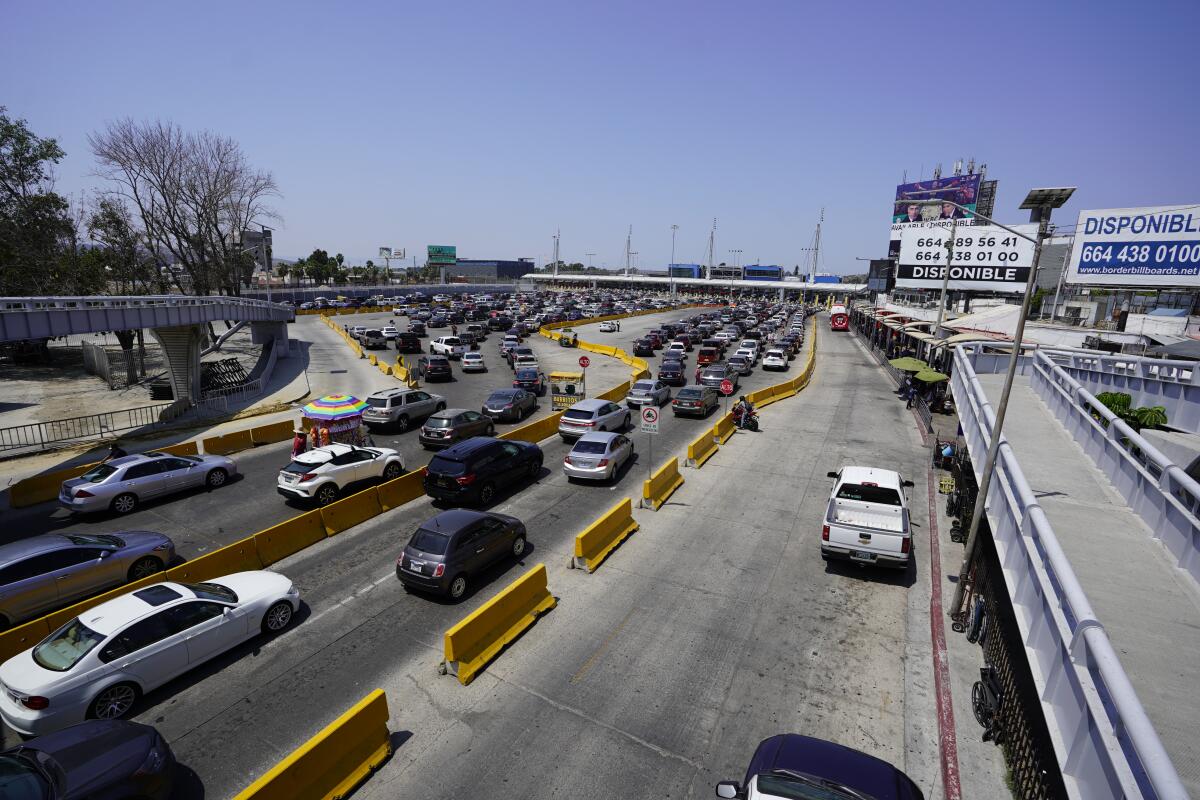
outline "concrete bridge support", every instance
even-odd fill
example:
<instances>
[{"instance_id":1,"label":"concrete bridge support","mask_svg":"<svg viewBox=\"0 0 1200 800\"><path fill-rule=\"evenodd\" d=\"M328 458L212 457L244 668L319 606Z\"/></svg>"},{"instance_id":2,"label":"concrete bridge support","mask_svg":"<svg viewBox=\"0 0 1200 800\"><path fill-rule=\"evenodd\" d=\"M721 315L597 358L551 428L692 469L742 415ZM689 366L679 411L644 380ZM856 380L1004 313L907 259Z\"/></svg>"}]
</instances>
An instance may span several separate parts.
<instances>
[{"instance_id":1,"label":"concrete bridge support","mask_svg":"<svg viewBox=\"0 0 1200 800\"><path fill-rule=\"evenodd\" d=\"M207 332L204 325L186 325L150 329L150 333L160 345L164 354L174 395L174 403L160 415L165 420L174 419L189 409L200 397L200 360L201 350L207 337Z\"/></svg>"}]
</instances>

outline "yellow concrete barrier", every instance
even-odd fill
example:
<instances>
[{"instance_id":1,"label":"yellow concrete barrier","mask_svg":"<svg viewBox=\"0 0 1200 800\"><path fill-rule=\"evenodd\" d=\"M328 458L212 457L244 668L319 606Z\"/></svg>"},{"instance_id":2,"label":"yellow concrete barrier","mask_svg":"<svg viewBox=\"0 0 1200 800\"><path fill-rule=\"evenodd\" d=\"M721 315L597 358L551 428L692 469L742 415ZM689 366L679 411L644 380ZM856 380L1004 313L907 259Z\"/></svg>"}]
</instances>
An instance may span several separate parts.
<instances>
[{"instance_id":1,"label":"yellow concrete barrier","mask_svg":"<svg viewBox=\"0 0 1200 800\"><path fill-rule=\"evenodd\" d=\"M5 661L32 647L50 634L53 630L48 626L48 617L42 617L28 622L0 633L0 660Z\"/></svg>"},{"instance_id":2,"label":"yellow concrete barrier","mask_svg":"<svg viewBox=\"0 0 1200 800\"><path fill-rule=\"evenodd\" d=\"M327 535L332 536L384 512L376 488L372 487L336 501L321 509L321 513Z\"/></svg>"},{"instance_id":3,"label":"yellow concrete barrier","mask_svg":"<svg viewBox=\"0 0 1200 800\"><path fill-rule=\"evenodd\" d=\"M369 363L373 366L377 366L378 360L375 354L371 354L368 358Z\"/></svg>"},{"instance_id":4,"label":"yellow concrete barrier","mask_svg":"<svg viewBox=\"0 0 1200 800\"><path fill-rule=\"evenodd\" d=\"M154 451L169 453L175 455L197 455L199 451L197 442L193 441L189 441L158 448Z\"/></svg>"},{"instance_id":5,"label":"yellow concrete barrier","mask_svg":"<svg viewBox=\"0 0 1200 800\"><path fill-rule=\"evenodd\" d=\"M632 500L626 497L576 536L572 566L592 573L619 544L639 527L637 522L632 518Z\"/></svg>"},{"instance_id":6,"label":"yellow concrete barrier","mask_svg":"<svg viewBox=\"0 0 1200 800\"><path fill-rule=\"evenodd\" d=\"M462 685L468 685L478 672L506 645L514 640L536 621L537 617L554 607L557 601L549 592L547 572L544 564L539 564L444 633L444 664L447 671L457 676Z\"/></svg>"},{"instance_id":7,"label":"yellow concrete barrier","mask_svg":"<svg viewBox=\"0 0 1200 800\"><path fill-rule=\"evenodd\" d=\"M293 437L296 424L293 420L286 420L256 427L250 429L250 435L253 445L259 445L287 441Z\"/></svg>"},{"instance_id":8,"label":"yellow concrete barrier","mask_svg":"<svg viewBox=\"0 0 1200 800\"><path fill-rule=\"evenodd\" d=\"M687 446L687 463L694 468L700 468L718 451L718 447L713 430L709 428L702 431L700 435Z\"/></svg>"},{"instance_id":9,"label":"yellow concrete barrier","mask_svg":"<svg viewBox=\"0 0 1200 800\"><path fill-rule=\"evenodd\" d=\"M256 547L253 535L184 563L166 571L165 576L167 580L183 582L195 582L243 571L260 570L263 566Z\"/></svg>"},{"instance_id":10,"label":"yellow concrete barrier","mask_svg":"<svg viewBox=\"0 0 1200 800\"><path fill-rule=\"evenodd\" d=\"M388 726L389 712L385 693L380 689L376 689L273 767L236 796L234 800L333 800L344 797L360 784L389 757L392 751Z\"/></svg>"},{"instance_id":11,"label":"yellow concrete barrier","mask_svg":"<svg viewBox=\"0 0 1200 800\"><path fill-rule=\"evenodd\" d=\"M424 494L423 481L426 471L425 467L376 486L378 500L381 510L385 512L401 506L419 497Z\"/></svg>"},{"instance_id":12,"label":"yellow concrete barrier","mask_svg":"<svg viewBox=\"0 0 1200 800\"><path fill-rule=\"evenodd\" d=\"M557 434L559 422L562 415L561 410L548 416L517 428L511 429L499 435L502 439L537 442Z\"/></svg>"},{"instance_id":13,"label":"yellow concrete barrier","mask_svg":"<svg viewBox=\"0 0 1200 800\"><path fill-rule=\"evenodd\" d=\"M379 370L385 375L392 375L392 369L390 365L382 361L378 361L376 365Z\"/></svg>"},{"instance_id":14,"label":"yellow concrete barrier","mask_svg":"<svg viewBox=\"0 0 1200 800\"><path fill-rule=\"evenodd\" d=\"M202 443L206 454L225 455L251 448L254 444L249 430L243 430L219 436L204 439Z\"/></svg>"},{"instance_id":15,"label":"yellow concrete barrier","mask_svg":"<svg viewBox=\"0 0 1200 800\"><path fill-rule=\"evenodd\" d=\"M657 511L684 481L679 471L678 459L674 457L667 461L643 483L643 496L641 505L645 508L652 508Z\"/></svg>"},{"instance_id":16,"label":"yellow concrete barrier","mask_svg":"<svg viewBox=\"0 0 1200 800\"><path fill-rule=\"evenodd\" d=\"M262 565L266 567L281 560L326 538L326 533L320 509L315 509L263 530L252 536Z\"/></svg>"},{"instance_id":17,"label":"yellow concrete barrier","mask_svg":"<svg viewBox=\"0 0 1200 800\"><path fill-rule=\"evenodd\" d=\"M726 413L717 421L713 428L714 437L719 440L719 444L724 444L733 434L735 430L735 425L733 421L732 413Z\"/></svg>"}]
</instances>

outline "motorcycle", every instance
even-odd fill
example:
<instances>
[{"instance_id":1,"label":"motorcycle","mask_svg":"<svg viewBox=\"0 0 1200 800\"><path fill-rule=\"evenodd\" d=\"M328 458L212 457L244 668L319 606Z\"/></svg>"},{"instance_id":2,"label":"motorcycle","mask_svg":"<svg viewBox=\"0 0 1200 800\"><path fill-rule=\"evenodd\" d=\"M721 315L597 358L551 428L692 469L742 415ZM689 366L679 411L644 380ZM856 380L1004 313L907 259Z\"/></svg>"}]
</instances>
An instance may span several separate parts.
<instances>
[{"instance_id":1,"label":"motorcycle","mask_svg":"<svg viewBox=\"0 0 1200 800\"><path fill-rule=\"evenodd\" d=\"M756 412L750 411L743 424L743 414L741 408L739 407L734 409L733 418L735 425L740 429L748 430L756 433L759 429L758 416Z\"/></svg>"}]
</instances>

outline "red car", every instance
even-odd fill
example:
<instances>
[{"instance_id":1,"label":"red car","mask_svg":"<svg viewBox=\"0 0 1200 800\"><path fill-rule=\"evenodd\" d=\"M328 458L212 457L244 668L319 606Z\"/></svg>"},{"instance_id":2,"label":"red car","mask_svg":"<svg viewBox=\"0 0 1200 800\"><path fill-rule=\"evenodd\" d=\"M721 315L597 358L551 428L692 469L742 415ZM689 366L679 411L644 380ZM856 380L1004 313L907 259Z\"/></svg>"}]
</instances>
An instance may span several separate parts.
<instances>
[{"instance_id":1,"label":"red car","mask_svg":"<svg viewBox=\"0 0 1200 800\"><path fill-rule=\"evenodd\" d=\"M719 351L713 347L701 347L697 357L697 365L704 365L718 362L720 359Z\"/></svg>"}]
</instances>

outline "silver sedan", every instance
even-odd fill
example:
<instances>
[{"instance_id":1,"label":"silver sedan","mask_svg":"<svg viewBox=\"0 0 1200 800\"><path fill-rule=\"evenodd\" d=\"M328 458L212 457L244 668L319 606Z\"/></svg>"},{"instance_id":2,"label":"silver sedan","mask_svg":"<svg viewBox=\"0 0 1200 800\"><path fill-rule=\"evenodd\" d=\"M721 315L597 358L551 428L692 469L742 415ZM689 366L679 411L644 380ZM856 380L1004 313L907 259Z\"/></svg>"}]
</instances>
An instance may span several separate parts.
<instances>
[{"instance_id":1,"label":"silver sedan","mask_svg":"<svg viewBox=\"0 0 1200 800\"><path fill-rule=\"evenodd\" d=\"M671 388L660 380L638 380L634 384L626 398L627 405L631 408L647 405L651 405L660 407L671 400Z\"/></svg>"},{"instance_id":2,"label":"silver sedan","mask_svg":"<svg viewBox=\"0 0 1200 800\"><path fill-rule=\"evenodd\" d=\"M63 482L58 499L61 507L72 512L97 512L110 510L118 514L130 514L144 501L198 487L219 488L238 472L236 464L228 457L212 455L196 456L149 452L121 457L97 465L79 477Z\"/></svg>"},{"instance_id":3,"label":"silver sedan","mask_svg":"<svg viewBox=\"0 0 1200 800\"><path fill-rule=\"evenodd\" d=\"M564 459L563 471L568 479L580 479L605 481L613 479L624 465L633 457L634 449L632 441L625 435L613 432L587 433L576 441L572 449Z\"/></svg>"}]
</instances>

